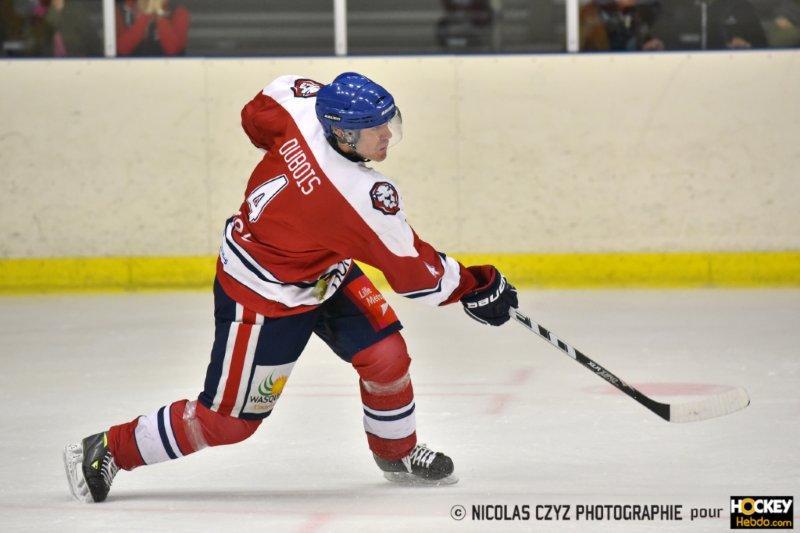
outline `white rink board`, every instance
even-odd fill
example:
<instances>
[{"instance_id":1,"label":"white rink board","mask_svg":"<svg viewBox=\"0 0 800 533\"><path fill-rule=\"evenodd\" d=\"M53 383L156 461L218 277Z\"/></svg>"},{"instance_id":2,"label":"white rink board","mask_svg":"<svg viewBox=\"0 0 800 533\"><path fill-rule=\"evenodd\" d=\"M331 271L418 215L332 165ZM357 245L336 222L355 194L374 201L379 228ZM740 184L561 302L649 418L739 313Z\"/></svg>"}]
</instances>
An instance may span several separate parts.
<instances>
[{"instance_id":1,"label":"white rink board","mask_svg":"<svg viewBox=\"0 0 800 533\"><path fill-rule=\"evenodd\" d=\"M0 187L2 194L0 257L143 256L214 255L224 220L239 208L246 180L260 156L239 129L240 108L277 74L296 73L327 81L343 70L363 71L391 89L404 113L405 138L377 168L399 183L411 221L422 237L446 251L482 253L539 252L759 251L800 249L800 142L800 51L736 52L738 53L365 58L72 60L0 61Z\"/></svg>"},{"instance_id":2,"label":"white rink board","mask_svg":"<svg viewBox=\"0 0 800 533\"><path fill-rule=\"evenodd\" d=\"M61 445L183 397L192 399L201 387L213 333L210 293L176 293L0 298L0 389L2 396L0 455L0 522L2 531L231 531L462 531L699 532L728 530L728 512L719 520L688 521L690 507L727 508L730 495L793 495L800 498L800 463L797 459L800 365L797 355L800 290L789 290L693 291L622 291L522 292L522 305L534 318L624 378L668 402L683 398L674 394L738 385L747 387L753 402L746 410L723 418L692 424L668 424L622 395L559 352L516 325L494 330L470 321L457 306L437 310L388 296L405 325L404 334L411 352L420 439L452 455L461 483L451 487L415 489L392 486L382 480L368 452L362 428L355 372L314 339L298 363L274 413L251 439L238 445L209 449L178 461L119 473L107 503L95 506L75 503L69 494L60 459ZM632 504L682 504L686 521L674 522L455 522L448 516L453 505Z\"/></svg>"}]
</instances>

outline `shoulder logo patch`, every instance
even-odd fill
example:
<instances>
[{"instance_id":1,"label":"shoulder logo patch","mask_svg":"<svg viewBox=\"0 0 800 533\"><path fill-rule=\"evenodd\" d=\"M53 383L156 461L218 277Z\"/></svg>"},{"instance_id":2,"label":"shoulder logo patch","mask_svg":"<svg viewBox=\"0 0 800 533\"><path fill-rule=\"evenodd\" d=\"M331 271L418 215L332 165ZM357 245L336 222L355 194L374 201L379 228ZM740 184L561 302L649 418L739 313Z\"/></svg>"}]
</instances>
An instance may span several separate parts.
<instances>
[{"instance_id":1,"label":"shoulder logo patch","mask_svg":"<svg viewBox=\"0 0 800 533\"><path fill-rule=\"evenodd\" d=\"M299 78L294 83L292 89L295 97L306 98L315 97L323 85L311 79Z\"/></svg>"},{"instance_id":2,"label":"shoulder logo patch","mask_svg":"<svg viewBox=\"0 0 800 533\"><path fill-rule=\"evenodd\" d=\"M387 182L378 182L373 185L370 193L373 207L378 210L387 215L394 215L400 210L399 203L399 196L394 186Z\"/></svg>"}]
</instances>

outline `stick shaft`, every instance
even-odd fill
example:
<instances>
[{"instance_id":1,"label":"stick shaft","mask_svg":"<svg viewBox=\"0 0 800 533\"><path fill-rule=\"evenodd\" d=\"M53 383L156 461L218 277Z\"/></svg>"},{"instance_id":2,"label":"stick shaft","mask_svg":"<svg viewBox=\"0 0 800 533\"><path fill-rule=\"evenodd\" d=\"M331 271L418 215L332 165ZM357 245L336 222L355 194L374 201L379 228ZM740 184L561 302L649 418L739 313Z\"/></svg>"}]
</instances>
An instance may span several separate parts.
<instances>
[{"instance_id":1,"label":"stick shaft","mask_svg":"<svg viewBox=\"0 0 800 533\"><path fill-rule=\"evenodd\" d=\"M670 405L658 402L648 397L581 352L560 339L550 331L538 324L516 309L512 309L511 314L514 319L529 330L535 333L573 359L656 414L665 420L670 421Z\"/></svg>"}]
</instances>

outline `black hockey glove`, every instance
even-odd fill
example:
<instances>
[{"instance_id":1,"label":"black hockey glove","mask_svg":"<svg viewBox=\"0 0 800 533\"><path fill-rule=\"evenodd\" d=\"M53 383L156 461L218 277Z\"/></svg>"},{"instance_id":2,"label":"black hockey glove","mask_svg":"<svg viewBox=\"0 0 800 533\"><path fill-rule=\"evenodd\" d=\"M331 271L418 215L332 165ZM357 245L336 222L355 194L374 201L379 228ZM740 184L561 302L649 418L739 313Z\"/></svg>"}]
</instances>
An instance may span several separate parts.
<instances>
[{"instance_id":1,"label":"black hockey glove","mask_svg":"<svg viewBox=\"0 0 800 533\"><path fill-rule=\"evenodd\" d=\"M468 267L468 269L476 278L482 284L480 288L461 298L465 311L470 317L484 324L500 326L510 319L510 308L518 308L517 291L495 267L490 265Z\"/></svg>"}]
</instances>

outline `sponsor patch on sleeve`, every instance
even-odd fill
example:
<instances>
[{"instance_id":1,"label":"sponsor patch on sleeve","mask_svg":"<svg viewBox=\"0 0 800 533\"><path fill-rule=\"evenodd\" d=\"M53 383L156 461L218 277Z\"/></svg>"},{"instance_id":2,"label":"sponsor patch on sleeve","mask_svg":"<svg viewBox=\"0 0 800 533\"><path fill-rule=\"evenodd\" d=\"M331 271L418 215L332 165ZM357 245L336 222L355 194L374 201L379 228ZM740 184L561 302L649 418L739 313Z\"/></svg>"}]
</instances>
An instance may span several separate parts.
<instances>
[{"instance_id":1,"label":"sponsor patch on sleeve","mask_svg":"<svg viewBox=\"0 0 800 533\"><path fill-rule=\"evenodd\" d=\"M398 321L396 314L380 292L372 283L367 276L362 275L347 285L345 289L350 298L362 312L369 321L375 331L379 331Z\"/></svg>"}]
</instances>

